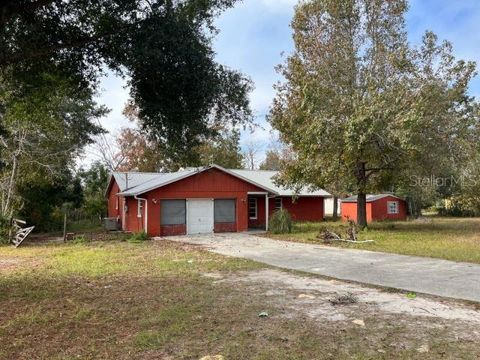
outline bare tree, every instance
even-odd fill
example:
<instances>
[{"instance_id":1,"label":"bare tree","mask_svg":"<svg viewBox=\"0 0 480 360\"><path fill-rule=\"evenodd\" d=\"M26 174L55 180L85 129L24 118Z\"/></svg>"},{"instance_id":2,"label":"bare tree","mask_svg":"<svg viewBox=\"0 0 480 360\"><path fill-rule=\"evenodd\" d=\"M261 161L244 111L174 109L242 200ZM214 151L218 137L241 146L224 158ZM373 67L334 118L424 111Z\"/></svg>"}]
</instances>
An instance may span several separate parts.
<instances>
[{"instance_id":1,"label":"bare tree","mask_svg":"<svg viewBox=\"0 0 480 360\"><path fill-rule=\"evenodd\" d=\"M118 142L118 138L109 133L105 134L101 134L96 137L95 142L89 152L91 156L100 161L111 171L117 171L124 163L126 159L125 154L121 150L120 146Z\"/></svg>"},{"instance_id":2,"label":"bare tree","mask_svg":"<svg viewBox=\"0 0 480 360\"><path fill-rule=\"evenodd\" d=\"M263 146L260 142L256 141L249 141L244 145L243 158L243 162L244 166L246 169L255 170L257 167L259 161L258 157L263 148Z\"/></svg>"}]
</instances>

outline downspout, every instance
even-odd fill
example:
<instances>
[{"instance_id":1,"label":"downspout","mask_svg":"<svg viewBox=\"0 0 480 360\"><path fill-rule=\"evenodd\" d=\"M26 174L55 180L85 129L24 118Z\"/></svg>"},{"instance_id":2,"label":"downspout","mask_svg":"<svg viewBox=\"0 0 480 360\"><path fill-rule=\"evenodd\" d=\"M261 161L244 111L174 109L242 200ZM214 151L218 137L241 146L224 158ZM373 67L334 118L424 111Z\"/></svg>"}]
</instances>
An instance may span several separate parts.
<instances>
[{"instance_id":1,"label":"downspout","mask_svg":"<svg viewBox=\"0 0 480 360\"><path fill-rule=\"evenodd\" d=\"M144 198L141 198L136 195L134 195L134 199L142 201L146 202L145 203L145 220L144 229L147 234L148 232L148 200Z\"/></svg>"}]
</instances>

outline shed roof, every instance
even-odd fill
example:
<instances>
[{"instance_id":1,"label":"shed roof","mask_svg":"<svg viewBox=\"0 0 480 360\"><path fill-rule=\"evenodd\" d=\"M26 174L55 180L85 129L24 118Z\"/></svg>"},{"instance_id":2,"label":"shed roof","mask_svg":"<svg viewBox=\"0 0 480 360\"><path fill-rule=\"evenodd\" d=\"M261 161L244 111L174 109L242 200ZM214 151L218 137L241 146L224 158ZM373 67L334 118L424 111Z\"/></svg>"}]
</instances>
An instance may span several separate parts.
<instances>
[{"instance_id":1,"label":"shed roof","mask_svg":"<svg viewBox=\"0 0 480 360\"><path fill-rule=\"evenodd\" d=\"M129 196L141 195L147 192L167 185L181 180L213 168L220 170L245 181L277 196L320 196L327 197L331 196L328 192L321 190L312 192L307 190L301 190L298 194L291 190L280 187L273 182L273 177L279 172L273 171L230 170L216 165L199 168L193 168L171 173L141 173L135 172L123 173L117 172L112 174L120 188L120 195ZM128 178L128 186L127 183L127 176Z\"/></svg>"},{"instance_id":2,"label":"shed roof","mask_svg":"<svg viewBox=\"0 0 480 360\"><path fill-rule=\"evenodd\" d=\"M378 200L382 199L386 197L394 197L398 199L403 200L405 200L395 195L387 193L383 193L385 194L368 194L366 198L367 203L368 202L374 202ZM341 200L344 203L356 203L359 197L355 195Z\"/></svg>"}]
</instances>

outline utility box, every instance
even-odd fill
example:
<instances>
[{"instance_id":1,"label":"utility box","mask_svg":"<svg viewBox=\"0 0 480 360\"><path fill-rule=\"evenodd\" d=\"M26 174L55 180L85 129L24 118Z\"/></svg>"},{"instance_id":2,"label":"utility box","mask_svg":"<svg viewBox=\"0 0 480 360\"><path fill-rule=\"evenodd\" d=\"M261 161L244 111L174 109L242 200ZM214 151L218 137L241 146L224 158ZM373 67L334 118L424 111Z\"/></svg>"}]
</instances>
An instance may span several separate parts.
<instances>
[{"instance_id":1,"label":"utility box","mask_svg":"<svg viewBox=\"0 0 480 360\"><path fill-rule=\"evenodd\" d=\"M120 230L120 226L119 222L117 218L104 218L104 224L105 230L110 231L116 231Z\"/></svg>"}]
</instances>

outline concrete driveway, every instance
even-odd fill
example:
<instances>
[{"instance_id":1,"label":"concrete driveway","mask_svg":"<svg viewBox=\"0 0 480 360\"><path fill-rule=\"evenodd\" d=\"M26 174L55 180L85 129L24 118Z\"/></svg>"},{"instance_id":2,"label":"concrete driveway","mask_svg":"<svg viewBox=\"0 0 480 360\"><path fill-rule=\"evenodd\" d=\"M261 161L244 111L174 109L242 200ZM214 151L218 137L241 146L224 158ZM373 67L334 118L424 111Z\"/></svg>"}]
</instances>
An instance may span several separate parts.
<instances>
[{"instance_id":1,"label":"concrete driveway","mask_svg":"<svg viewBox=\"0 0 480 360\"><path fill-rule=\"evenodd\" d=\"M216 253L229 256L241 257L282 268L302 271L340 279L441 296L480 302L480 265L427 258L391 254L358 250L344 249L274 240L243 233L228 234L169 237L168 240L205 246L209 250Z\"/></svg>"}]
</instances>

